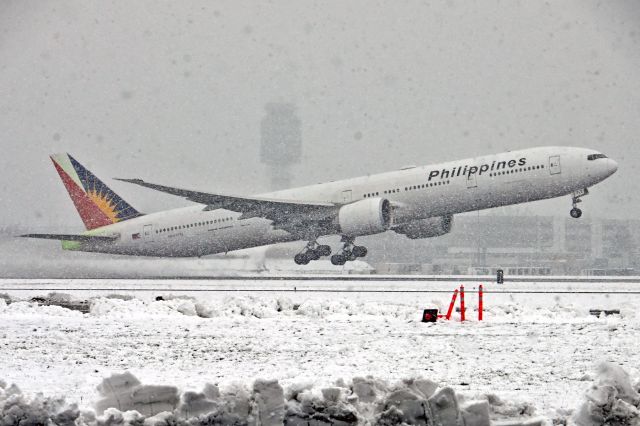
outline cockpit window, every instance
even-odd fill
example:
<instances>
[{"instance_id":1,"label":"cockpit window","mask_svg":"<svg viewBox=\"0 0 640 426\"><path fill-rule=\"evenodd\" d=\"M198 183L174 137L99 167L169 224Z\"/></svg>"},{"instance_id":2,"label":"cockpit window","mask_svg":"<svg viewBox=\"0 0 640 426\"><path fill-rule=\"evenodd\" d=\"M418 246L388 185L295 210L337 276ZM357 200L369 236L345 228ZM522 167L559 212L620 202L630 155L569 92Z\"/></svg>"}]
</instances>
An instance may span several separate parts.
<instances>
[{"instance_id":1,"label":"cockpit window","mask_svg":"<svg viewBox=\"0 0 640 426\"><path fill-rule=\"evenodd\" d=\"M591 161L602 158L607 158L607 156L603 154L591 154L586 158L590 161Z\"/></svg>"}]
</instances>

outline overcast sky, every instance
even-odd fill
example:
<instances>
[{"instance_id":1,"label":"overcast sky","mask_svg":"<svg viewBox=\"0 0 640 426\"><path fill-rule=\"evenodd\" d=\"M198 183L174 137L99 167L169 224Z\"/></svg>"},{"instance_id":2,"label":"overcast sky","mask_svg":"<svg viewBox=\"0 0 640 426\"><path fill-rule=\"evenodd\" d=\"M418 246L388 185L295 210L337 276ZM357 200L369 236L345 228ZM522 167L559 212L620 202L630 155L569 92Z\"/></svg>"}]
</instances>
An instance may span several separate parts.
<instances>
[{"instance_id":1,"label":"overcast sky","mask_svg":"<svg viewBox=\"0 0 640 426\"><path fill-rule=\"evenodd\" d=\"M267 102L294 102L302 122L303 160L292 170L294 184L306 184L390 170L409 164L426 164L542 145L584 146L600 150L620 162L618 174L594 188L584 204L585 216L636 218L640 203L637 180L640 157L640 7L639 1L392 1L209 1L169 2L145 1L0 1L0 171L1 223L38 226L83 226L47 157L50 153L68 151L138 209L147 212L188 204L180 199L110 180L114 177L138 177L161 183L226 193L251 194L269 190L265 166L260 163L260 124ZM567 197L506 210L515 214L567 214L571 204Z\"/></svg>"}]
</instances>

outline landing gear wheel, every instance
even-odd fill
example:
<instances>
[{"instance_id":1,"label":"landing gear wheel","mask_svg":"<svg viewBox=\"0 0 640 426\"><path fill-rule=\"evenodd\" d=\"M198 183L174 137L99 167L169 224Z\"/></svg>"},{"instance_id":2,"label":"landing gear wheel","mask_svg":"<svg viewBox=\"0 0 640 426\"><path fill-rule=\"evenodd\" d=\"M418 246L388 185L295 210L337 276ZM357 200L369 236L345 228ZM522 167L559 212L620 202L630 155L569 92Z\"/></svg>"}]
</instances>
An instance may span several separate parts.
<instances>
[{"instance_id":1,"label":"landing gear wheel","mask_svg":"<svg viewBox=\"0 0 640 426\"><path fill-rule=\"evenodd\" d=\"M348 261L353 261L360 257L363 257L367 255L367 248L363 246L356 246L354 243L355 237L344 235L343 234L342 239L343 246L339 253L331 257L331 262L335 265L344 265Z\"/></svg>"},{"instance_id":2,"label":"landing gear wheel","mask_svg":"<svg viewBox=\"0 0 640 426\"><path fill-rule=\"evenodd\" d=\"M331 256L331 262L333 265L340 266L345 264L347 260L345 256L340 254L336 254L336 255Z\"/></svg>"},{"instance_id":3,"label":"landing gear wheel","mask_svg":"<svg viewBox=\"0 0 640 426\"><path fill-rule=\"evenodd\" d=\"M328 256L331 254L331 247L328 245L319 245L315 250L317 254L321 257Z\"/></svg>"},{"instance_id":4,"label":"landing gear wheel","mask_svg":"<svg viewBox=\"0 0 640 426\"><path fill-rule=\"evenodd\" d=\"M577 208L577 204L582 202L581 197L588 195L589 193L588 189L584 187L584 189L576 191L572 193L572 207L570 214L572 218L579 218L583 215L581 209Z\"/></svg>"},{"instance_id":5,"label":"landing gear wheel","mask_svg":"<svg viewBox=\"0 0 640 426\"><path fill-rule=\"evenodd\" d=\"M317 260L323 256L327 256L331 254L331 247L327 245L319 245L315 240L311 240L301 252L295 255L294 260L296 264L301 265L305 265L312 261Z\"/></svg>"},{"instance_id":6,"label":"landing gear wheel","mask_svg":"<svg viewBox=\"0 0 640 426\"><path fill-rule=\"evenodd\" d=\"M357 258L360 257L365 257L367 254L367 248L363 246L354 246L352 250L352 252L353 256Z\"/></svg>"},{"instance_id":7,"label":"landing gear wheel","mask_svg":"<svg viewBox=\"0 0 640 426\"><path fill-rule=\"evenodd\" d=\"M295 255L294 260L296 264L301 265L305 265L309 263L311 259L310 260L306 253L299 253Z\"/></svg>"},{"instance_id":8,"label":"landing gear wheel","mask_svg":"<svg viewBox=\"0 0 640 426\"><path fill-rule=\"evenodd\" d=\"M310 250L305 253L306 257L310 260L318 260L321 256L317 250Z\"/></svg>"}]
</instances>

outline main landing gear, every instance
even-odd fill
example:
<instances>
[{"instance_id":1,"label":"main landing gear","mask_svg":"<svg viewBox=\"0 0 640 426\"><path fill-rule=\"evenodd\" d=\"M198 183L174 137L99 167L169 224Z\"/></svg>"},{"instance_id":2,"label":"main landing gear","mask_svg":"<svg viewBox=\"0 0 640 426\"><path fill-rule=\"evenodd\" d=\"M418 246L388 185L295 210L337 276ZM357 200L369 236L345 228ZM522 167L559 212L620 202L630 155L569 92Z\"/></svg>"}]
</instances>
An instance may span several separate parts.
<instances>
[{"instance_id":1,"label":"main landing gear","mask_svg":"<svg viewBox=\"0 0 640 426\"><path fill-rule=\"evenodd\" d=\"M572 218L580 218L582 215L582 210L576 206L578 203L582 202L581 197L589 194L587 188L584 189L579 191L574 192L572 195L572 204L573 208L571 209L570 214Z\"/></svg>"},{"instance_id":2,"label":"main landing gear","mask_svg":"<svg viewBox=\"0 0 640 426\"><path fill-rule=\"evenodd\" d=\"M300 265L304 265L308 264L311 260L317 260L321 257L331 255L331 247L327 245L320 245L315 241L310 241L307 245L301 252L295 255L294 260L296 264Z\"/></svg>"},{"instance_id":3,"label":"main landing gear","mask_svg":"<svg viewBox=\"0 0 640 426\"><path fill-rule=\"evenodd\" d=\"M331 263L334 265L344 265L348 261L352 261L357 258L366 256L367 252L367 248L363 246L358 246L354 245L354 238L345 236L342 237L343 246L342 250L338 253L332 256L331 257Z\"/></svg>"}]
</instances>

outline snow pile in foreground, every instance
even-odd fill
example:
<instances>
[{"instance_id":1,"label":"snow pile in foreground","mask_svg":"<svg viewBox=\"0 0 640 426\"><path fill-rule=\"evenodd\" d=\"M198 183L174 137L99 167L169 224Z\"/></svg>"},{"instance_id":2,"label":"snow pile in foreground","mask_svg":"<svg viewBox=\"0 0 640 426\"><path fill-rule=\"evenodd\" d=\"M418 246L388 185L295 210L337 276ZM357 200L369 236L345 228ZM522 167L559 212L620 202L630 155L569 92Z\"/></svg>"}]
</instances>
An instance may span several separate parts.
<instances>
[{"instance_id":1,"label":"snow pile in foreground","mask_svg":"<svg viewBox=\"0 0 640 426\"><path fill-rule=\"evenodd\" d=\"M4 381L0 380L0 425L46 425L51 423L61 425L71 425L79 417L81 413L76 404L68 404L62 399L48 398L39 394L34 396L24 395L21 391L15 384L8 387Z\"/></svg>"},{"instance_id":2,"label":"snow pile in foreground","mask_svg":"<svg viewBox=\"0 0 640 426\"><path fill-rule=\"evenodd\" d=\"M87 425L204 425L360 425L365 424L388 425L407 424L453 426L490 426L497 407L505 404L494 398L464 402L450 387L441 387L427 379L410 379L393 384L370 377L353 379L349 384L341 380L332 387L319 389L310 384L291 385L286 390L275 380L256 380L251 386L235 383L222 390L208 383L202 391L179 391L176 387L143 385L131 374L126 372L105 378L98 388L102 398L94 404L95 410L81 409L75 404L68 404L62 399L47 398L39 394L32 396L23 394L18 387L0 382L0 425L32 424ZM511 424L535 425L545 423L542 418L511 418Z\"/></svg>"},{"instance_id":3,"label":"snow pile in foreground","mask_svg":"<svg viewBox=\"0 0 640 426\"><path fill-rule=\"evenodd\" d=\"M640 396L637 391L638 385L632 386L629 375L619 366L606 362L599 365L596 379L591 388L585 393L585 400L581 407L574 415L572 419L575 424L581 426L595 426L608 424L613 425L640 425Z\"/></svg>"}]
</instances>

